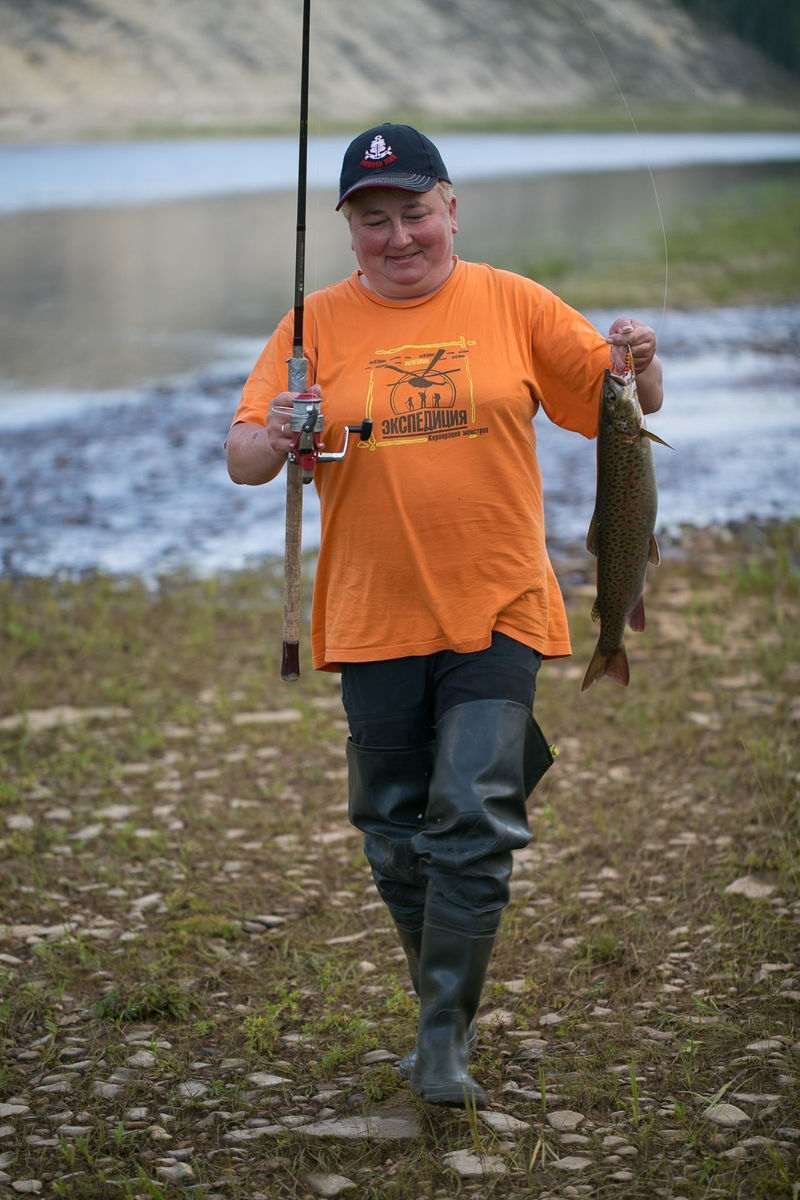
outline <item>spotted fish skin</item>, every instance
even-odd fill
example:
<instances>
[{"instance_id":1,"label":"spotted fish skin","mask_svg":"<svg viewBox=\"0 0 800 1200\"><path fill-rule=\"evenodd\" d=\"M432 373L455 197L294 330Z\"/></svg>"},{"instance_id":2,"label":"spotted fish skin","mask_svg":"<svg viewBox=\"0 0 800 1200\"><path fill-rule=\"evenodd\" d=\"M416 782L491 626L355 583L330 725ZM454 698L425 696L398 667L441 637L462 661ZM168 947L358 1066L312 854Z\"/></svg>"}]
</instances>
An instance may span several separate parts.
<instances>
[{"instance_id":1,"label":"spotted fish skin","mask_svg":"<svg viewBox=\"0 0 800 1200\"><path fill-rule=\"evenodd\" d=\"M601 621L600 636L582 685L582 692L606 675L627 686L630 674L623 634L627 624L634 631L645 630L643 592L648 562L658 564L660 556L654 533L657 511L657 489L651 441L662 441L646 430L632 371L621 375L605 370L597 442L597 488L595 508L587 538L587 549L597 557L597 596L592 611L592 619Z\"/></svg>"}]
</instances>

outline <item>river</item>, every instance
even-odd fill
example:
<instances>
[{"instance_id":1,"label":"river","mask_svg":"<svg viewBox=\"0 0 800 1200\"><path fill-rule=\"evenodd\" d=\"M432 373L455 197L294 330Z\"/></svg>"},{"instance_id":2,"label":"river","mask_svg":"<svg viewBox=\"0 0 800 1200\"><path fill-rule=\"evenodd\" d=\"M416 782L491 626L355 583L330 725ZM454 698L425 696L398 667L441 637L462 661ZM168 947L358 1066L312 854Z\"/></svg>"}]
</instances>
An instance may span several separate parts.
<instances>
[{"instance_id":1,"label":"river","mask_svg":"<svg viewBox=\"0 0 800 1200\"><path fill-rule=\"evenodd\" d=\"M1 147L0 284L0 552L5 572L40 573L94 569L152 576L184 564L200 571L235 568L282 551L283 481L259 489L236 488L226 477L221 447L244 378L274 322L292 302L296 149L288 138L223 141L58 147ZM792 170L800 156L800 138L793 135L715 137L542 135L439 139L452 174L459 182L459 254L503 264L522 251L532 258L569 243L591 253L599 238L623 248L633 229L653 227L676 206L714 194L722 182ZM656 325L665 368L666 406L649 424L675 451L656 447L661 529L798 513L797 469L800 449L800 306L673 313L668 294L639 315ZM594 447L537 419L551 541L568 542L583 538L594 498ZM333 210L341 141L324 138L310 147L307 288L321 286L353 268L344 226ZM318 528L314 489L306 489L305 545L314 546ZM601 329L616 313L588 313Z\"/></svg>"}]
</instances>

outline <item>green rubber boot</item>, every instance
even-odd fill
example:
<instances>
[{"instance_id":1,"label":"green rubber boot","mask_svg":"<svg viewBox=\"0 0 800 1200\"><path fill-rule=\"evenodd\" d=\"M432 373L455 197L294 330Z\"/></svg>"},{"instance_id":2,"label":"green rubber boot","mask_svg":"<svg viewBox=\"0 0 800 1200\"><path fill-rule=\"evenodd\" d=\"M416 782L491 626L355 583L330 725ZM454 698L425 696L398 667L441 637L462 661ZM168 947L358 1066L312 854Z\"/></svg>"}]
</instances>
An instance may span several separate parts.
<instances>
[{"instance_id":1,"label":"green rubber boot","mask_svg":"<svg viewBox=\"0 0 800 1200\"><path fill-rule=\"evenodd\" d=\"M529 709L515 702L487 700L461 704L445 712L437 728L435 758L425 828L413 838L413 846L422 861L428 881L419 965L420 1022L410 1080L413 1091L428 1103L485 1108L488 1096L468 1071L474 1043L471 1037L497 929L508 900L513 850L529 842L526 800L554 757Z\"/></svg>"},{"instance_id":2,"label":"green rubber boot","mask_svg":"<svg viewBox=\"0 0 800 1200\"><path fill-rule=\"evenodd\" d=\"M411 840L424 826L433 761L433 744L398 749L361 747L350 740L347 744L349 788L349 816L351 823L364 832L364 847L377 889L392 916L405 957L414 991L419 995L419 961L422 939L427 881ZM410 1079L415 1051L411 1052L397 1062L397 1069L403 1079Z\"/></svg>"}]
</instances>

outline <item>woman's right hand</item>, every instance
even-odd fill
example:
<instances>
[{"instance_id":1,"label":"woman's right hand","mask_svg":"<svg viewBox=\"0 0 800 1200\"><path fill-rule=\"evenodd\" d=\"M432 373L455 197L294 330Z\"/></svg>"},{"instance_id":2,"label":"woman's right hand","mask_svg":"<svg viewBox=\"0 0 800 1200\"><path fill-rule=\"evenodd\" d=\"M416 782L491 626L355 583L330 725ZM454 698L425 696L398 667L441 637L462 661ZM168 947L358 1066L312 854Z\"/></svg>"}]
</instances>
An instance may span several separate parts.
<instances>
[{"instance_id":1,"label":"woman's right hand","mask_svg":"<svg viewBox=\"0 0 800 1200\"><path fill-rule=\"evenodd\" d=\"M270 403L267 414L266 427L271 447L275 453L287 454L291 448L293 440L290 425L294 409L294 400L299 393L283 392L276 396ZM308 389L309 393L321 400L321 389L319 385L315 384Z\"/></svg>"}]
</instances>

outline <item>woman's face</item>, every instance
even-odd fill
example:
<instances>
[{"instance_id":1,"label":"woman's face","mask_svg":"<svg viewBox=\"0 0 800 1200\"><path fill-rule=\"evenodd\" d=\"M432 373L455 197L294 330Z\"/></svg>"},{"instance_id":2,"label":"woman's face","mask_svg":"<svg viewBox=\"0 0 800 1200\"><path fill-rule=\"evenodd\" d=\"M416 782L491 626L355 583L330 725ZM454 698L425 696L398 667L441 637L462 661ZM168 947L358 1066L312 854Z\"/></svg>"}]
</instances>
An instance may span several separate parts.
<instances>
[{"instance_id":1,"label":"woman's face","mask_svg":"<svg viewBox=\"0 0 800 1200\"><path fill-rule=\"evenodd\" d=\"M415 193L400 189L376 187L364 189L353 197L350 224L352 246L367 286L376 293L388 299L415 299L435 291L449 276L453 265L453 236L457 231L455 197L446 205L437 187L426 193Z\"/></svg>"}]
</instances>

